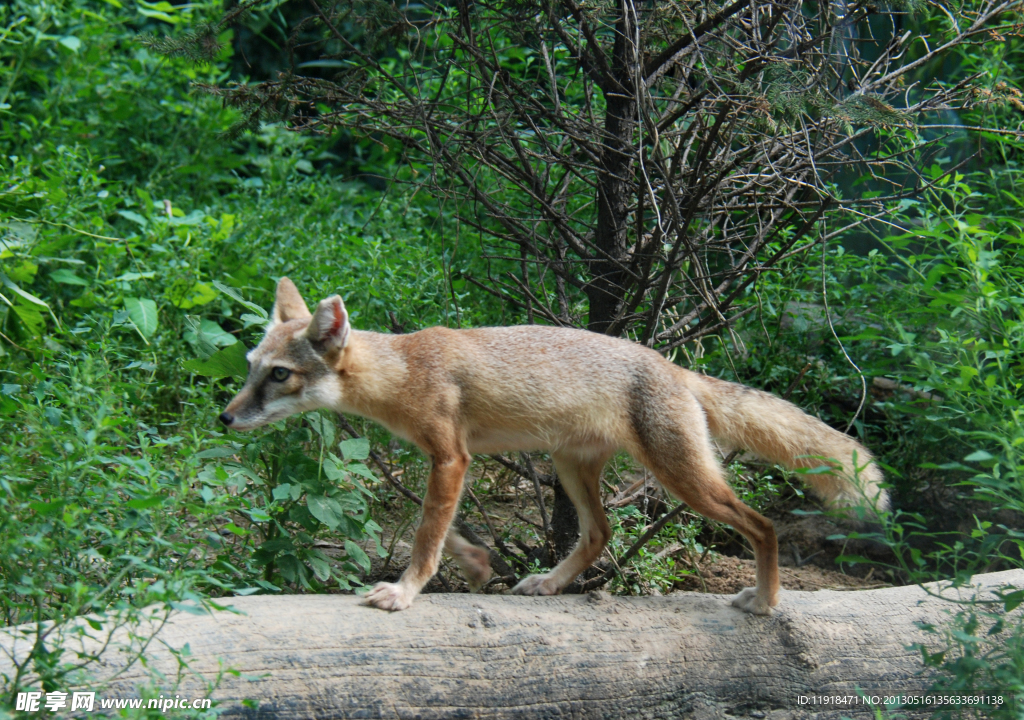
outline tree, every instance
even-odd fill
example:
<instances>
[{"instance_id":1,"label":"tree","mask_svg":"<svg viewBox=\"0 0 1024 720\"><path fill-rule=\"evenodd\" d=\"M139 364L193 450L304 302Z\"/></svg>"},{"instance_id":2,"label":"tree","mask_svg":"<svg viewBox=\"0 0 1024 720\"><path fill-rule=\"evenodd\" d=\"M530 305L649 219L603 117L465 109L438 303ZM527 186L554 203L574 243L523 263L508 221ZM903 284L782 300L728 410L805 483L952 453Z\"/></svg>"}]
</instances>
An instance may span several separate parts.
<instances>
[{"instance_id":1,"label":"tree","mask_svg":"<svg viewBox=\"0 0 1024 720\"><path fill-rule=\"evenodd\" d=\"M899 0L884 9L873 0L825 3L683 0L459 0L411 4L385 0L309 0L309 14L295 26L289 52L320 56L267 82L208 88L243 110L250 129L269 118L286 118L296 130L327 133L343 128L402 153L405 162L395 180L422 184L445 200L460 226L474 230L492 271L468 280L521 309L526 319L632 337L664 353L721 330L757 305L738 303L765 272L858 224L883 219L894 206L954 172L923 174L929 157L944 150L936 113L1009 98L1008 92L982 86L978 75L946 83L932 72L955 48L1015 29L1011 16L1022 0L980 0L957 8ZM224 25L262 3L250 0L217 23L198 29L189 43L155 43L166 52L215 53ZM859 176L876 192L854 197L840 189ZM914 22L933 36L917 36L904 27Z\"/></svg>"}]
</instances>

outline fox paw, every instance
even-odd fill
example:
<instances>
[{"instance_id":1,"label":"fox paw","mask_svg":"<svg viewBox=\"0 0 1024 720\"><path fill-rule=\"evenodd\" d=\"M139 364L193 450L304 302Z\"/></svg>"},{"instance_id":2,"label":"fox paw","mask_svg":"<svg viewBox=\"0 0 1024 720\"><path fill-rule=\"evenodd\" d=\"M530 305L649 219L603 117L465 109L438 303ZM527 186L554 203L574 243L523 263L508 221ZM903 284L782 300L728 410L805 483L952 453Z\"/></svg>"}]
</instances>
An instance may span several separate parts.
<instances>
[{"instance_id":1,"label":"fox paw","mask_svg":"<svg viewBox=\"0 0 1024 720\"><path fill-rule=\"evenodd\" d=\"M363 598L363 603L380 609L392 611L404 610L410 606L416 593L412 592L400 584L381 582L375 585Z\"/></svg>"},{"instance_id":2,"label":"fox paw","mask_svg":"<svg viewBox=\"0 0 1024 720\"><path fill-rule=\"evenodd\" d=\"M528 595L536 596L539 595L554 595L559 592L559 588L555 586L549 574L539 574L528 576L519 582L512 590L513 594Z\"/></svg>"},{"instance_id":3,"label":"fox paw","mask_svg":"<svg viewBox=\"0 0 1024 720\"><path fill-rule=\"evenodd\" d=\"M456 557L456 561L465 577L472 592L478 591L490 578L492 574L488 550L474 546L470 546L460 550Z\"/></svg>"},{"instance_id":4,"label":"fox paw","mask_svg":"<svg viewBox=\"0 0 1024 720\"><path fill-rule=\"evenodd\" d=\"M767 616L772 614L772 608L769 602L760 597L756 588L745 588L731 601L731 605L751 614Z\"/></svg>"}]
</instances>

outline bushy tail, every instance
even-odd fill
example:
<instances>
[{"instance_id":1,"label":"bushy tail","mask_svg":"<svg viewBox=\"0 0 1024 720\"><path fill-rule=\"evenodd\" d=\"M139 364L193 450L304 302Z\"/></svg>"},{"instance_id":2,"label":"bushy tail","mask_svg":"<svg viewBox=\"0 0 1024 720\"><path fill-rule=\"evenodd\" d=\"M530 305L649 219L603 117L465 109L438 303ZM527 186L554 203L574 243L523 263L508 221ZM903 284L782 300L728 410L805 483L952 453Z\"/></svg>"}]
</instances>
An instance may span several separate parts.
<instances>
[{"instance_id":1,"label":"bushy tail","mask_svg":"<svg viewBox=\"0 0 1024 720\"><path fill-rule=\"evenodd\" d=\"M888 494L880 487L883 477L870 452L855 440L805 413L791 403L766 392L686 371L686 385L704 408L712 436L731 445L731 449L743 449L790 469L811 468L831 465L834 469L832 473L802 475L806 483L831 506L869 505L880 511L889 508Z\"/></svg>"}]
</instances>

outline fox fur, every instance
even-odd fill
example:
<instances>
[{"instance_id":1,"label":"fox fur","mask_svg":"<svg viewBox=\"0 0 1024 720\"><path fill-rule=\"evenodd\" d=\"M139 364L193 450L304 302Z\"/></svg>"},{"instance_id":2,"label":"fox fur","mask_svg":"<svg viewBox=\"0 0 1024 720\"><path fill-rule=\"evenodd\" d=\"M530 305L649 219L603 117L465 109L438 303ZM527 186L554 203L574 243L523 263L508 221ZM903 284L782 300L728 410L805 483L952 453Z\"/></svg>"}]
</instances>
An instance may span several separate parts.
<instances>
[{"instance_id":1,"label":"fox fur","mask_svg":"<svg viewBox=\"0 0 1024 720\"><path fill-rule=\"evenodd\" d=\"M263 341L247 355L250 365L247 382L220 417L231 429L248 430L299 412L325 408L369 418L423 449L433 463L409 567L397 583L379 583L364 597L367 603L386 610L406 609L437 569L443 547L453 554L472 586L478 587L491 575L486 551L449 532L472 454L540 450L550 452L558 477L580 516L580 540L571 554L549 572L525 577L512 592L544 596L560 592L600 556L612 534L602 506L599 479L606 460L623 449L651 470L666 490L704 516L730 524L752 543L757 565L757 587L744 589L731 603L750 613L766 615L778 601L778 550L773 523L739 501L724 479L712 437L792 469L831 466L832 471L802 477L827 502L841 506L866 501L880 511L889 505L881 474L864 446L772 394L697 374L669 362L653 350L629 341L580 330L538 326L502 327L458 330L436 327L400 336L353 330L340 296L328 297L311 314L291 280L280 279L272 318Z\"/></svg>"}]
</instances>

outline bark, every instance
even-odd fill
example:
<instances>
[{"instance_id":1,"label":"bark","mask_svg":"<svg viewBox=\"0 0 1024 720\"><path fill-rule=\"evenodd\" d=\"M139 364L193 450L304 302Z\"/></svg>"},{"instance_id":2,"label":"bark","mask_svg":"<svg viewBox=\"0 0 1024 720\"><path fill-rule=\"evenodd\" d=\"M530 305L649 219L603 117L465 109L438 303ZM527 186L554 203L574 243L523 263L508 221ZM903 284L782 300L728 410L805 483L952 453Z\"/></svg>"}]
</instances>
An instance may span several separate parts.
<instances>
[{"instance_id":1,"label":"bark","mask_svg":"<svg viewBox=\"0 0 1024 720\"><path fill-rule=\"evenodd\" d=\"M554 498L550 521L552 530L552 541L556 557L556 562L567 556L573 549L579 537L578 516L572 502L561 485L559 480L554 485Z\"/></svg>"},{"instance_id":2,"label":"bark","mask_svg":"<svg viewBox=\"0 0 1024 720\"><path fill-rule=\"evenodd\" d=\"M636 47L633 38L635 28L625 2L619 4L619 12L612 55L612 76L605 79L603 90L606 103L605 123L597 185L597 220L594 239L597 252L589 270L592 278L586 287L589 309L588 330L600 333L608 332L625 299L627 283L623 268L628 261L628 234L627 221L635 185L631 177L634 153L633 140L637 109L634 84Z\"/></svg>"},{"instance_id":3,"label":"bark","mask_svg":"<svg viewBox=\"0 0 1024 720\"><path fill-rule=\"evenodd\" d=\"M237 613L223 611L208 615L176 614L148 647L148 665L173 679L179 662L168 650L189 646L184 684L169 696L195 697L226 668L241 672L224 676L212 694L226 708L223 717L296 718L713 718L736 717L809 718L870 717L871 709L860 705L822 706L800 701L803 696L923 694L929 683L921 676L920 653L908 646L930 639L914 622L943 623L951 604L930 598L917 586L857 592L785 592L773 617L754 617L731 607L724 596L683 593L667 597L612 597L602 593L544 598L462 594L421 596L409 610L390 614L363 606L352 596L261 596L230 599ZM18 628L0 634L0 673L10 674L8 654L23 658L31 649L31 639L11 647ZM147 677L137 664L118 674L105 697L128 692ZM1010 583L1024 586L1024 570L976 576L975 583L989 588ZM112 647L106 654L105 672L118 673L122 654ZM906 717L927 716L928 710L904 710ZM259 700L258 710L241 705L244 699Z\"/></svg>"}]
</instances>

